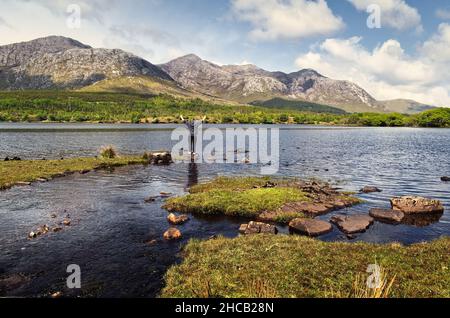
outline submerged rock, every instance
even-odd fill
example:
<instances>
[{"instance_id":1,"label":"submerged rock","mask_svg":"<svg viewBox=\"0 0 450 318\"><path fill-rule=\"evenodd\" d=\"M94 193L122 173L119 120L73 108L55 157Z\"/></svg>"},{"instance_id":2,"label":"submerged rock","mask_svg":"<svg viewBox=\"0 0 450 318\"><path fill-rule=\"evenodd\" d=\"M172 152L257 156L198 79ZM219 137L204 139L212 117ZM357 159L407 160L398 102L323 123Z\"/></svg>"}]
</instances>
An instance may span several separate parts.
<instances>
[{"instance_id":1,"label":"submerged rock","mask_svg":"<svg viewBox=\"0 0 450 318\"><path fill-rule=\"evenodd\" d=\"M172 163L173 162L171 153L169 152L161 152L157 153L145 153L144 155L144 159L148 160L149 163L155 165L168 165Z\"/></svg>"},{"instance_id":2,"label":"submerged rock","mask_svg":"<svg viewBox=\"0 0 450 318\"><path fill-rule=\"evenodd\" d=\"M182 238L182 235L180 231L176 228L170 228L163 234L163 238L166 240L177 240Z\"/></svg>"},{"instance_id":3,"label":"submerged rock","mask_svg":"<svg viewBox=\"0 0 450 318\"><path fill-rule=\"evenodd\" d=\"M362 193L366 193L367 194L369 193L382 192L382 190L376 187L371 186L367 186L363 188L359 191Z\"/></svg>"},{"instance_id":4,"label":"submerged rock","mask_svg":"<svg viewBox=\"0 0 450 318\"><path fill-rule=\"evenodd\" d=\"M331 222L337 226L340 230L346 234L353 234L365 232L374 222L373 218L367 215L354 215L350 216L342 215L336 215L331 218Z\"/></svg>"},{"instance_id":5,"label":"submerged rock","mask_svg":"<svg viewBox=\"0 0 450 318\"><path fill-rule=\"evenodd\" d=\"M405 216L406 215L402 212L397 210L383 209L371 209L369 215L378 221L391 224L398 224L402 222Z\"/></svg>"},{"instance_id":6,"label":"submerged rock","mask_svg":"<svg viewBox=\"0 0 450 318\"><path fill-rule=\"evenodd\" d=\"M392 209L401 211L406 214L423 214L442 213L444 212L444 208L441 202L438 200L429 199L421 197L413 196L406 196L404 197L398 197L391 199Z\"/></svg>"},{"instance_id":7,"label":"submerged rock","mask_svg":"<svg viewBox=\"0 0 450 318\"><path fill-rule=\"evenodd\" d=\"M319 220L310 219L306 219L298 218L300 219L295 219L289 223L289 227L291 231L299 233L305 235L313 237L319 236L331 232L333 228L331 224L327 222Z\"/></svg>"},{"instance_id":8,"label":"submerged rock","mask_svg":"<svg viewBox=\"0 0 450 318\"><path fill-rule=\"evenodd\" d=\"M240 234L244 235L261 234L274 234L274 235L278 234L278 230L276 226L270 224L259 222L255 222L253 221L249 223L241 225L239 230Z\"/></svg>"},{"instance_id":9,"label":"submerged rock","mask_svg":"<svg viewBox=\"0 0 450 318\"><path fill-rule=\"evenodd\" d=\"M174 215L176 214L170 213L168 217L167 218L168 222L172 224L173 225L180 225L186 223L189 219L190 218L186 215L182 215L178 216Z\"/></svg>"}]
</instances>

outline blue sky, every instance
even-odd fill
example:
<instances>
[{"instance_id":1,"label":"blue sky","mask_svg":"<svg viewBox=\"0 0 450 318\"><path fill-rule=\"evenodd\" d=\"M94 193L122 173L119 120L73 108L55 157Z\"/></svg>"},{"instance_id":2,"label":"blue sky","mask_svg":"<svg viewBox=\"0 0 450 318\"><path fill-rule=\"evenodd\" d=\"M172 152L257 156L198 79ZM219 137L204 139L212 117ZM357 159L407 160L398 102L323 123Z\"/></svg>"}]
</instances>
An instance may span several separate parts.
<instances>
[{"instance_id":1,"label":"blue sky","mask_svg":"<svg viewBox=\"0 0 450 318\"><path fill-rule=\"evenodd\" d=\"M156 64L190 53L219 64L253 63L265 69L292 72L302 68L313 68L332 78L355 81L378 99L408 98L439 106L450 105L450 77L446 71L450 65L450 0L220 0L57 0L0 0L0 44L6 44L54 34L72 37L95 47L121 48L141 56ZM81 29L68 28L66 22L69 15L66 11L69 4L78 4L81 9ZM381 28L371 29L367 27L368 14L365 9L372 4L379 4Z\"/></svg>"}]
</instances>

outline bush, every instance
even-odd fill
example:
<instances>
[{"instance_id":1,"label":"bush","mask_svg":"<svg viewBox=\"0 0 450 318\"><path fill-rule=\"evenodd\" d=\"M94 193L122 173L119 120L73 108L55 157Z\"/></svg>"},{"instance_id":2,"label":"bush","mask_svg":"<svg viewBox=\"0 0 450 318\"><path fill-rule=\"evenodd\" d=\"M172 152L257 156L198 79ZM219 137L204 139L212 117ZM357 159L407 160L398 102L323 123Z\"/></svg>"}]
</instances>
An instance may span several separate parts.
<instances>
[{"instance_id":1,"label":"bush","mask_svg":"<svg viewBox=\"0 0 450 318\"><path fill-rule=\"evenodd\" d=\"M113 159L117 157L118 157L118 153L115 147L110 145L111 146L105 146L100 149L100 157L106 159Z\"/></svg>"}]
</instances>

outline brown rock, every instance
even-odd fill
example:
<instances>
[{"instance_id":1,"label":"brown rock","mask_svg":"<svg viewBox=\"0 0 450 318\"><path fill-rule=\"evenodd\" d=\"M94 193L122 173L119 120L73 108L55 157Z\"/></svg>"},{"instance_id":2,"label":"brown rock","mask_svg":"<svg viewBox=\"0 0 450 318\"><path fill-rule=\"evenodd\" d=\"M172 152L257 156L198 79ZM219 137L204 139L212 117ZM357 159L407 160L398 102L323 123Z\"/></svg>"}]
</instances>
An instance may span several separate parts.
<instances>
[{"instance_id":1,"label":"brown rock","mask_svg":"<svg viewBox=\"0 0 450 318\"><path fill-rule=\"evenodd\" d=\"M298 202L294 203L289 203L283 206L281 210L283 211L281 212L298 212L313 216L319 216L325 214L326 214L332 211L332 210L333 209L326 205L321 203L309 202Z\"/></svg>"},{"instance_id":2,"label":"brown rock","mask_svg":"<svg viewBox=\"0 0 450 318\"><path fill-rule=\"evenodd\" d=\"M66 219L67 220L65 220L61 223L65 226L70 226L71 225L71 221Z\"/></svg>"},{"instance_id":3,"label":"brown rock","mask_svg":"<svg viewBox=\"0 0 450 318\"><path fill-rule=\"evenodd\" d=\"M379 188L371 186L367 186L363 188L359 191L362 193L364 193L368 194L367 193L382 192L383 191L379 189Z\"/></svg>"},{"instance_id":4,"label":"brown rock","mask_svg":"<svg viewBox=\"0 0 450 318\"><path fill-rule=\"evenodd\" d=\"M188 221L189 219L190 218L186 215L184 215L176 216L175 214L171 213L170 215L169 213L168 219L167 217L168 222L174 225L180 225Z\"/></svg>"},{"instance_id":5,"label":"brown rock","mask_svg":"<svg viewBox=\"0 0 450 318\"><path fill-rule=\"evenodd\" d=\"M381 209L371 209L370 212L370 216L379 221L382 222L393 224L397 224L401 223L405 216L406 215L402 212L397 210Z\"/></svg>"},{"instance_id":6,"label":"brown rock","mask_svg":"<svg viewBox=\"0 0 450 318\"><path fill-rule=\"evenodd\" d=\"M32 231L32 232L29 233L28 238L32 239L37 237L39 235L37 233Z\"/></svg>"},{"instance_id":7,"label":"brown rock","mask_svg":"<svg viewBox=\"0 0 450 318\"><path fill-rule=\"evenodd\" d=\"M299 218L290 222L289 227L291 231L297 232L301 234L313 237L322 235L331 232L333 227L330 223L324 221L311 219L305 219Z\"/></svg>"},{"instance_id":8,"label":"brown rock","mask_svg":"<svg viewBox=\"0 0 450 318\"><path fill-rule=\"evenodd\" d=\"M352 234L365 232L374 222L373 218L367 215L356 215L348 216L342 215L332 216L331 221L332 223L338 226L339 229L346 234Z\"/></svg>"},{"instance_id":9,"label":"brown rock","mask_svg":"<svg viewBox=\"0 0 450 318\"><path fill-rule=\"evenodd\" d=\"M177 240L182 238L182 234L181 233L178 229L174 228L171 228L165 232L163 236L164 239L167 240Z\"/></svg>"},{"instance_id":10,"label":"brown rock","mask_svg":"<svg viewBox=\"0 0 450 318\"><path fill-rule=\"evenodd\" d=\"M278 230L276 226L260 222L255 222L253 221L248 224L242 224L240 227L239 231L242 235L263 234L272 234L276 235L278 232Z\"/></svg>"},{"instance_id":11,"label":"brown rock","mask_svg":"<svg viewBox=\"0 0 450 318\"><path fill-rule=\"evenodd\" d=\"M63 294L61 293L63 292L58 292L60 291L56 292L52 294L51 293L51 298L61 298Z\"/></svg>"},{"instance_id":12,"label":"brown rock","mask_svg":"<svg viewBox=\"0 0 450 318\"><path fill-rule=\"evenodd\" d=\"M392 209L401 211L406 214L421 214L440 213L444 213L444 208L441 202L437 200L434 200L421 197L409 196L399 197L391 199Z\"/></svg>"},{"instance_id":13,"label":"brown rock","mask_svg":"<svg viewBox=\"0 0 450 318\"><path fill-rule=\"evenodd\" d=\"M56 227L51 230L55 233L59 232L63 230L61 227Z\"/></svg>"}]
</instances>

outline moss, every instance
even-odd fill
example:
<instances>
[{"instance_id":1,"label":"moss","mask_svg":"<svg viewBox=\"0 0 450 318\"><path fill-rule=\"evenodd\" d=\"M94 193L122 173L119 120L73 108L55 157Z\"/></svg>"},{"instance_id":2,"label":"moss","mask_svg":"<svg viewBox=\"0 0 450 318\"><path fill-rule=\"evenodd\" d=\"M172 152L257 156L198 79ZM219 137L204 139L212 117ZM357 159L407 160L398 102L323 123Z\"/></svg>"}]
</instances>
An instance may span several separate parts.
<instances>
[{"instance_id":1,"label":"moss","mask_svg":"<svg viewBox=\"0 0 450 318\"><path fill-rule=\"evenodd\" d=\"M215 240L202 241L192 240L185 249L185 260L179 265L173 266L165 276L166 286L162 292L162 297L283 297L287 298L326 297L348 297L353 295L355 281L364 281L371 275L365 272L370 264L377 264L385 269L389 281L393 281L389 297L417 297L421 298L450 297L450 238L443 238L434 242L417 244L407 247L397 244L382 245L363 243L329 243L298 236L278 236L256 235L231 239L219 238Z\"/></svg>"},{"instance_id":2,"label":"moss","mask_svg":"<svg viewBox=\"0 0 450 318\"><path fill-rule=\"evenodd\" d=\"M234 190L216 189L207 191L203 189L199 193L199 188L195 189L193 193L183 197L169 199L166 203L165 208L182 213L213 215L221 214L231 216L252 217L256 217L266 210L276 210L280 208L285 204L290 202L307 201L308 199L302 191L292 188L271 188L241 189L238 190L234 187L230 187Z\"/></svg>"},{"instance_id":3,"label":"moss","mask_svg":"<svg viewBox=\"0 0 450 318\"><path fill-rule=\"evenodd\" d=\"M32 182L42 178L43 179L48 179L69 173L93 170L95 169L136 164L146 164L148 161L140 157L127 156L129 157L123 157L111 159L101 158L77 158L61 160L34 160L12 161L4 161L0 162L0 189L7 189L19 182Z\"/></svg>"}]
</instances>

